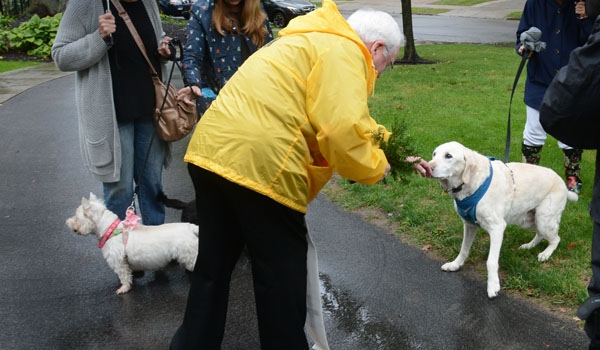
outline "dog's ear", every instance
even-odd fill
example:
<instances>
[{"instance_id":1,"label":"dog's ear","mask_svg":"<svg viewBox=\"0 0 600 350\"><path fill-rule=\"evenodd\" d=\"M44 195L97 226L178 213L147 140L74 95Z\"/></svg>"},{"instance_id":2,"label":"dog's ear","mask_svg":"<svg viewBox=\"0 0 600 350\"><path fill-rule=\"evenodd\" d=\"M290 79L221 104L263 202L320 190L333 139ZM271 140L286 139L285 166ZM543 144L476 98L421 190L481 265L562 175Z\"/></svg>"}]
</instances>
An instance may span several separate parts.
<instances>
[{"instance_id":1,"label":"dog's ear","mask_svg":"<svg viewBox=\"0 0 600 350\"><path fill-rule=\"evenodd\" d=\"M90 192L90 194L89 199L93 201L97 200L97 198L94 193Z\"/></svg>"},{"instance_id":2,"label":"dog's ear","mask_svg":"<svg viewBox=\"0 0 600 350\"><path fill-rule=\"evenodd\" d=\"M476 159L473 154L473 152L465 148L463 154L465 165L462 175L462 179L463 183L468 184L470 181L472 175L476 170Z\"/></svg>"},{"instance_id":3,"label":"dog's ear","mask_svg":"<svg viewBox=\"0 0 600 350\"><path fill-rule=\"evenodd\" d=\"M90 206L90 201L88 199L84 198L82 198L82 202L81 204L82 208L86 211L89 210Z\"/></svg>"}]
</instances>

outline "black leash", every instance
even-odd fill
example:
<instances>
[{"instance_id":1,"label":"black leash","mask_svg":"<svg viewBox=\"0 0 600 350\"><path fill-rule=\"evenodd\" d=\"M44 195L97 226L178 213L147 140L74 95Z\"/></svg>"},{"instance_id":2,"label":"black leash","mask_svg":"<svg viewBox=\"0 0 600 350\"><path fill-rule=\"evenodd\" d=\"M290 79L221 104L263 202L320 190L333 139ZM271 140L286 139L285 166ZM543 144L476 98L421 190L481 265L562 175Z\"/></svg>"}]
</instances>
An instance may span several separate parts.
<instances>
[{"instance_id":1,"label":"black leash","mask_svg":"<svg viewBox=\"0 0 600 350\"><path fill-rule=\"evenodd\" d=\"M508 163L510 151L511 133L511 109L513 97L521 74L526 61L529 55L529 52L524 52L517 72L514 80L510 98L508 114L507 130L505 150L504 157L504 163Z\"/></svg>"},{"instance_id":2,"label":"black leash","mask_svg":"<svg viewBox=\"0 0 600 350\"><path fill-rule=\"evenodd\" d=\"M182 68L179 64L179 62L183 57L183 48L181 43L178 38L174 38L169 42L171 53L169 60L173 61L170 71L168 79L165 85L168 88L171 82L175 66L179 67L185 82L185 77L183 74ZM152 145L156 135L157 135L155 131L152 135L148 149L145 156L143 164L138 181L136 183L132 200L130 208L134 208L134 204L137 196L139 192L139 188L147 162ZM164 107L167 97L166 93L161 105L160 114L162 114L162 110ZM181 55L177 56L177 50L175 49L174 44L178 45L180 54Z\"/></svg>"}]
</instances>

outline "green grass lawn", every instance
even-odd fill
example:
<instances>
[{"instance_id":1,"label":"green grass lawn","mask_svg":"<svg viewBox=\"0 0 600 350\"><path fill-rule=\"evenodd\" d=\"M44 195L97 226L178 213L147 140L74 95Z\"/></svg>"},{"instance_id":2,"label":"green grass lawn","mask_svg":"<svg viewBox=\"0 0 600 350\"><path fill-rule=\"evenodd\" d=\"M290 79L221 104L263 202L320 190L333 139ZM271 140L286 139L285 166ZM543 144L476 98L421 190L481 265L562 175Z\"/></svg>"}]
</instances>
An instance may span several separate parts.
<instances>
[{"instance_id":1,"label":"green grass lawn","mask_svg":"<svg viewBox=\"0 0 600 350\"><path fill-rule=\"evenodd\" d=\"M40 64L40 62L26 61L6 61L2 59L0 59L0 73L17 69L38 65Z\"/></svg>"},{"instance_id":2,"label":"green grass lawn","mask_svg":"<svg viewBox=\"0 0 600 350\"><path fill-rule=\"evenodd\" d=\"M369 102L372 116L388 128L398 119L406 124L405 134L412 140L419 155L428 160L437 145L450 141L457 141L485 155L502 159L504 154L510 94L520 59L515 53L512 45L498 46L482 45L438 44L418 46L417 51L422 58L433 60L440 63L430 64L398 66L382 75ZM505 232L500 261L501 292L515 292L527 298L532 298L570 314L587 298L592 226L588 211L593 181L595 151L585 151L583 156L582 175L584 185L578 203L569 202L564 213L559 234L562 240L549 261L543 263L537 262L537 255L548 243L544 241L532 250L518 250L519 246L530 241L535 234L510 225ZM446 261L453 260L459 251L462 239L462 222L454 211L451 197L443 193L437 181L406 172L400 179L389 179L373 187L341 181L341 186L330 184L324 192L341 205L351 210L378 209L394 224L398 238L429 251L431 255ZM513 98L510 161L522 161L520 148L525 117L525 107L522 101L525 76L524 71ZM465 266L475 270L483 277L487 275L485 263L489 246L488 235L481 228ZM564 175L562 153L553 138L549 137L542 152L541 165L551 168L562 176Z\"/></svg>"}]
</instances>

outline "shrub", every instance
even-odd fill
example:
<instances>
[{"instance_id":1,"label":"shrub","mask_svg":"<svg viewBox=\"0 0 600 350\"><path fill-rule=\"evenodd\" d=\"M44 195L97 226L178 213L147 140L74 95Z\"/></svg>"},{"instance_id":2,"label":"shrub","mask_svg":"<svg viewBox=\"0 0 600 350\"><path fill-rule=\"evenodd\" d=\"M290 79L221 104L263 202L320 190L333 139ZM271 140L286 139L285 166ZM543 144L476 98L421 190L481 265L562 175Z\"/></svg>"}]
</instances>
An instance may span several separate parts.
<instances>
[{"instance_id":1,"label":"shrub","mask_svg":"<svg viewBox=\"0 0 600 350\"><path fill-rule=\"evenodd\" d=\"M9 30L11 23L13 23L15 19L13 17L4 15L0 12L0 53L8 50L8 42L7 38Z\"/></svg>"},{"instance_id":2,"label":"shrub","mask_svg":"<svg viewBox=\"0 0 600 350\"><path fill-rule=\"evenodd\" d=\"M27 22L23 22L17 27L10 30L4 30L3 36L8 41L7 46L0 43L0 51L3 52L11 49L19 52L23 52L29 55L44 58L50 57L51 53L51 48L55 38L62 15L61 12L52 17L48 16L41 18L36 14L31 17Z\"/></svg>"},{"instance_id":3,"label":"shrub","mask_svg":"<svg viewBox=\"0 0 600 350\"><path fill-rule=\"evenodd\" d=\"M380 133L375 136L375 140L380 146L386 156L388 162L391 166L391 172L390 174L394 180L406 179L408 174L412 173L413 169L413 164L405 159L410 156L414 156L416 152L415 142L408 132L408 123L405 119L399 118L394 118L390 130L392 134L388 140L384 142L383 137Z\"/></svg>"}]
</instances>

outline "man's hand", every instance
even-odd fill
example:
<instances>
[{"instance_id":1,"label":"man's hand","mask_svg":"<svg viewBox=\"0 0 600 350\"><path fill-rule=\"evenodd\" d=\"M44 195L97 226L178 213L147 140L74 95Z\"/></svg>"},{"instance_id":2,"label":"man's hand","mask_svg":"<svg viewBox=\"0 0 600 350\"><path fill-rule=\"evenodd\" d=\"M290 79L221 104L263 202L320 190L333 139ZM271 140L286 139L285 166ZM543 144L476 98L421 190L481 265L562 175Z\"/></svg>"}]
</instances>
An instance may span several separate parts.
<instances>
[{"instance_id":1,"label":"man's hand","mask_svg":"<svg viewBox=\"0 0 600 350\"><path fill-rule=\"evenodd\" d=\"M414 171L424 177L432 177L432 171L431 167L428 162L424 160L420 157L414 156L410 156L406 158L406 161L413 164Z\"/></svg>"},{"instance_id":2,"label":"man's hand","mask_svg":"<svg viewBox=\"0 0 600 350\"><path fill-rule=\"evenodd\" d=\"M384 172L384 174L380 180L381 181L385 179L389 174L391 170L391 165L388 163L386 166L386 168Z\"/></svg>"}]
</instances>

